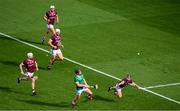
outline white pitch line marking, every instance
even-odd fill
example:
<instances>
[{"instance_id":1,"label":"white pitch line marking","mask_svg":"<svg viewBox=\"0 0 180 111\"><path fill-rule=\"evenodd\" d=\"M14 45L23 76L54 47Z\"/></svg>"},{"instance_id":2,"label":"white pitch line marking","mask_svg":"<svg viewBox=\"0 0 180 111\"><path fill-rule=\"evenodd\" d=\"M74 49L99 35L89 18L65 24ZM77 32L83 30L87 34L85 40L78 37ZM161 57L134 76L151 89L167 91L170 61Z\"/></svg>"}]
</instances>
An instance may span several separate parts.
<instances>
[{"instance_id":1,"label":"white pitch line marking","mask_svg":"<svg viewBox=\"0 0 180 111\"><path fill-rule=\"evenodd\" d=\"M158 85L146 87L144 88L149 89L164 87L173 86L180 85L180 83L172 83L168 84Z\"/></svg>"},{"instance_id":2,"label":"white pitch line marking","mask_svg":"<svg viewBox=\"0 0 180 111\"><path fill-rule=\"evenodd\" d=\"M88 66L75 61L65 57L63 58L68 61L81 66L94 71L98 73L109 77L117 80L121 80L121 79L106 73L93 68ZM23 41L9 35L5 34L1 32L0 31L0 35L2 35L6 37L16 41L32 47L48 53L50 52L44 49L29 43ZM142 88L141 86L141 90L142 89L145 91L160 97L175 103L180 104L180 101L175 100L165 96L152 91L148 89Z\"/></svg>"}]
</instances>

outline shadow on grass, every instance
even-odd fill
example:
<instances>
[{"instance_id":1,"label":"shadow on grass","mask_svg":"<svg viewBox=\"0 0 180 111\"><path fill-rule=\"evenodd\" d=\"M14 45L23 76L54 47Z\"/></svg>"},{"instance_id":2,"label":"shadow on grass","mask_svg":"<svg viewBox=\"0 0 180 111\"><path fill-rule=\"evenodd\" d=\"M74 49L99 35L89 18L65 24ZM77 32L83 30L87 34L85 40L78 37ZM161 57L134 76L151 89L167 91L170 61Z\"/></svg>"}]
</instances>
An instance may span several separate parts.
<instances>
[{"instance_id":1,"label":"shadow on grass","mask_svg":"<svg viewBox=\"0 0 180 111\"><path fill-rule=\"evenodd\" d=\"M0 86L0 91L7 93L12 93L19 94L23 95L21 94L25 95L28 95L28 93L19 92L12 89L8 87Z\"/></svg>"},{"instance_id":2,"label":"shadow on grass","mask_svg":"<svg viewBox=\"0 0 180 111\"><path fill-rule=\"evenodd\" d=\"M103 97L103 96L98 95L94 95L93 98L94 100L99 101L111 102L115 102L115 100ZM83 101L81 102L88 102L90 100L87 99Z\"/></svg>"},{"instance_id":3,"label":"shadow on grass","mask_svg":"<svg viewBox=\"0 0 180 111\"><path fill-rule=\"evenodd\" d=\"M19 67L20 62L12 61L0 61L0 63L5 64L3 65L15 66ZM47 70L47 68L45 67L38 66L40 70Z\"/></svg>"},{"instance_id":4,"label":"shadow on grass","mask_svg":"<svg viewBox=\"0 0 180 111\"><path fill-rule=\"evenodd\" d=\"M20 63L15 61L0 61L0 63L4 64L5 65L17 66L18 67Z\"/></svg>"},{"instance_id":5,"label":"shadow on grass","mask_svg":"<svg viewBox=\"0 0 180 111\"><path fill-rule=\"evenodd\" d=\"M63 102L57 103L53 103L43 102L45 101L41 102L43 101L33 100L16 100L18 101L30 104L35 105L41 105L46 106L59 107L64 107L69 108L71 105L69 103Z\"/></svg>"},{"instance_id":6,"label":"shadow on grass","mask_svg":"<svg viewBox=\"0 0 180 111\"><path fill-rule=\"evenodd\" d=\"M2 35L0 35L0 39L3 40L8 40L15 41Z\"/></svg>"},{"instance_id":7,"label":"shadow on grass","mask_svg":"<svg viewBox=\"0 0 180 111\"><path fill-rule=\"evenodd\" d=\"M32 41L25 39L20 38L19 40L29 43L34 44L42 45L42 44L40 41L40 40L36 42L34 41ZM48 44L43 44L44 45L48 46ZM44 42L47 43L47 40Z\"/></svg>"},{"instance_id":8,"label":"shadow on grass","mask_svg":"<svg viewBox=\"0 0 180 111\"><path fill-rule=\"evenodd\" d=\"M23 39L23 38L17 38L18 39L22 41L32 44L42 45L41 41L40 40L42 39L40 38L39 41L31 41L31 40ZM0 38L1 40L11 40L11 41L15 41L16 42L16 40L13 40L13 39L4 36L6 36L0 35ZM48 42L48 38L43 45L48 46L48 43L47 42ZM16 38L16 37L15 38Z\"/></svg>"},{"instance_id":9,"label":"shadow on grass","mask_svg":"<svg viewBox=\"0 0 180 111\"><path fill-rule=\"evenodd\" d=\"M24 39L20 38L16 38L18 39L25 42L29 43L34 44L42 45L42 43L40 42L40 38L38 42L37 40L37 42ZM2 35L0 35L0 39L3 40L7 40L16 41L12 39L4 36ZM43 45L48 45L49 44L45 44ZM47 41L48 40L44 41L47 42Z\"/></svg>"},{"instance_id":10,"label":"shadow on grass","mask_svg":"<svg viewBox=\"0 0 180 111\"><path fill-rule=\"evenodd\" d=\"M39 66L37 67L41 70L48 70L47 67L43 67Z\"/></svg>"},{"instance_id":11,"label":"shadow on grass","mask_svg":"<svg viewBox=\"0 0 180 111\"><path fill-rule=\"evenodd\" d=\"M116 102L112 99L106 98L102 96L98 95L94 95L94 99L102 101L111 102Z\"/></svg>"}]
</instances>

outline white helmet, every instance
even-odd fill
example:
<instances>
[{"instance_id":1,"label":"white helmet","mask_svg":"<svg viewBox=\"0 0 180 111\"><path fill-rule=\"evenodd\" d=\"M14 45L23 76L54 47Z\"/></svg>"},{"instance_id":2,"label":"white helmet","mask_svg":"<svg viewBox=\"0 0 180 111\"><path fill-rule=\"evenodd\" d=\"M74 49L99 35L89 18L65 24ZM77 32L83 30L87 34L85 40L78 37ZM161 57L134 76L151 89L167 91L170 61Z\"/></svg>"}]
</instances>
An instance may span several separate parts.
<instances>
[{"instance_id":1,"label":"white helmet","mask_svg":"<svg viewBox=\"0 0 180 111\"><path fill-rule=\"evenodd\" d=\"M33 53L29 52L28 54L27 52L27 57L29 58L33 58Z\"/></svg>"},{"instance_id":2,"label":"white helmet","mask_svg":"<svg viewBox=\"0 0 180 111\"><path fill-rule=\"evenodd\" d=\"M50 9L55 9L55 7L56 6L52 5L51 4Z\"/></svg>"},{"instance_id":3,"label":"white helmet","mask_svg":"<svg viewBox=\"0 0 180 111\"><path fill-rule=\"evenodd\" d=\"M61 30L60 32L60 29L55 29L55 32L60 34Z\"/></svg>"}]
</instances>

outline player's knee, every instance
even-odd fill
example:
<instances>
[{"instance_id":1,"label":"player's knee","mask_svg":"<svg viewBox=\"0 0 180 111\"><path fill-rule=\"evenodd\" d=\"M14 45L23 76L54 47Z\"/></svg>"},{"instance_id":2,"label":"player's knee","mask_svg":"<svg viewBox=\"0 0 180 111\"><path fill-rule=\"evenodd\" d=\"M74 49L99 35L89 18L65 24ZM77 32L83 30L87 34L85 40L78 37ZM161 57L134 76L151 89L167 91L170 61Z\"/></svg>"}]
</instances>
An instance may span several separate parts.
<instances>
[{"instance_id":1,"label":"player's knee","mask_svg":"<svg viewBox=\"0 0 180 111\"><path fill-rule=\"evenodd\" d=\"M93 93L90 89L87 93L89 94L87 95L93 95Z\"/></svg>"},{"instance_id":2,"label":"player's knee","mask_svg":"<svg viewBox=\"0 0 180 111\"><path fill-rule=\"evenodd\" d=\"M35 81L35 79L33 78L31 80L33 84Z\"/></svg>"},{"instance_id":3,"label":"player's knee","mask_svg":"<svg viewBox=\"0 0 180 111\"><path fill-rule=\"evenodd\" d=\"M77 95L76 98L76 100L79 100L80 99L80 95Z\"/></svg>"},{"instance_id":4,"label":"player's knee","mask_svg":"<svg viewBox=\"0 0 180 111\"><path fill-rule=\"evenodd\" d=\"M55 59L55 57L53 55L51 58L51 61L54 61Z\"/></svg>"},{"instance_id":5,"label":"player's knee","mask_svg":"<svg viewBox=\"0 0 180 111\"><path fill-rule=\"evenodd\" d=\"M63 60L63 56L60 52L60 54L58 54L58 60L61 61Z\"/></svg>"},{"instance_id":6,"label":"player's knee","mask_svg":"<svg viewBox=\"0 0 180 111\"><path fill-rule=\"evenodd\" d=\"M57 60L62 61L63 61L63 57L61 57Z\"/></svg>"},{"instance_id":7,"label":"player's knee","mask_svg":"<svg viewBox=\"0 0 180 111\"><path fill-rule=\"evenodd\" d=\"M38 78L38 76L34 76L34 80L37 80Z\"/></svg>"},{"instance_id":8,"label":"player's knee","mask_svg":"<svg viewBox=\"0 0 180 111\"><path fill-rule=\"evenodd\" d=\"M93 95L93 92L91 90L89 94L92 95Z\"/></svg>"},{"instance_id":9,"label":"player's knee","mask_svg":"<svg viewBox=\"0 0 180 111\"><path fill-rule=\"evenodd\" d=\"M118 99L119 98L122 98L122 94L117 94Z\"/></svg>"},{"instance_id":10,"label":"player's knee","mask_svg":"<svg viewBox=\"0 0 180 111\"><path fill-rule=\"evenodd\" d=\"M119 95L118 98L122 98L122 95Z\"/></svg>"}]
</instances>

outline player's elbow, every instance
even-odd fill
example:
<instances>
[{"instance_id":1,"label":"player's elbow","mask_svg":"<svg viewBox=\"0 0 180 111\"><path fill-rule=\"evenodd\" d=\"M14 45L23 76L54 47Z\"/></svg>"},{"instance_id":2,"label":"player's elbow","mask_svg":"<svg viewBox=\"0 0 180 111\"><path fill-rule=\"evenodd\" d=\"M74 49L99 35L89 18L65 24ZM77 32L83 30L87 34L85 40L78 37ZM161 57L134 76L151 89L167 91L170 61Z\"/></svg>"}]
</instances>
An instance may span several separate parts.
<instances>
[{"instance_id":1,"label":"player's elbow","mask_svg":"<svg viewBox=\"0 0 180 111\"><path fill-rule=\"evenodd\" d=\"M23 63L19 64L19 68L21 69L22 68L22 64Z\"/></svg>"},{"instance_id":2,"label":"player's elbow","mask_svg":"<svg viewBox=\"0 0 180 111\"><path fill-rule=\"evenodd\" d=\"M49 45L51 46L51 41L49 39L48 44Z\"/></svg>"},{"instance_id":3,"label":"player's elbow","mask_svg":"<svg viewBox=\"0 0 180 111\"><path fill-rule=\"evenodd\" d=\"M47 20L47 17L45 16L42 17L44 18L42 19Z\"/></svg>"},{"instance_id":4,"label":"player's elbow","mask_svg":"<svg viewBox=\"0 0 180 111\"><path fill-rule=\"evenodd\" d=\"M74 84L76 85L74 86L79 87L79 84L77 83Z\"/></svg>"}]
</instances>

